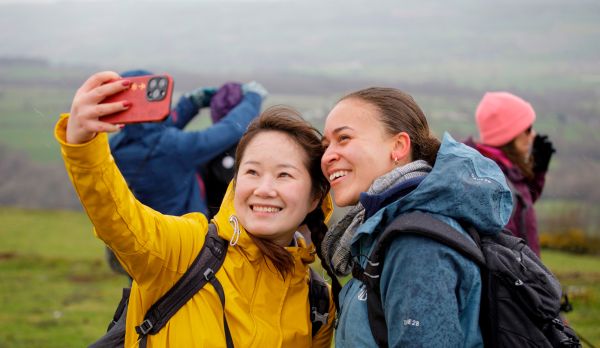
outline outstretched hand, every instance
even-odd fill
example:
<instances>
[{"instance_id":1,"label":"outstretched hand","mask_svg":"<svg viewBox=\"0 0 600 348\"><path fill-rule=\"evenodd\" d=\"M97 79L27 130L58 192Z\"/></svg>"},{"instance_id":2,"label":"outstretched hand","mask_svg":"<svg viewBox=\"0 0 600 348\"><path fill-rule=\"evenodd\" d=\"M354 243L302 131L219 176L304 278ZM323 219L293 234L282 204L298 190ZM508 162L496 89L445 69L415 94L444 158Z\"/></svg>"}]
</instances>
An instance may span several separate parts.
<instances>
[{"instance_id":1,"label":"outstretched hand","mask_svg":"<svg viewBox=\"0 0 600 348\"><path fill-rule=\"evenodd\" d=\"M120 126L101 121L100 117L115 113L129 108L130 102L126 101L122 101L110 103L101 103L105 98L109 96L129 88L130 81L126 80L119 80L120 76L115 72L105 71L93 75L87 79L77 91L73 100L67 125L66 136L67 143L76 144L84 143L90 140L99 132L114 132L119 130Z\"/></svg>"},{"instance_id":2,"label":"outstretched hand","mask_svg":"<svg viewBox=\"0 0 600 348\"><path fill-rule=\"evenodd\" d=\"M534 140L532 153L534 162L534 172L544 172L548 170L549 163L552 156L556 151L551 141L549 140L547 135L543 135L537 134Z\"/></svg>"},{"instance_id":3,"label":"outstretched hand","mask_svg":"<svg viewBox=\"0 0 600 348\"><path fill-rule=\"evenodd\" d=\"M267 97L269 93L265 87L261 84L255 81L253 81L246 83L242 84L242 89L243 93L252 92L259 94L259 95L263 100Z\"/></svg>"}]
</instances>

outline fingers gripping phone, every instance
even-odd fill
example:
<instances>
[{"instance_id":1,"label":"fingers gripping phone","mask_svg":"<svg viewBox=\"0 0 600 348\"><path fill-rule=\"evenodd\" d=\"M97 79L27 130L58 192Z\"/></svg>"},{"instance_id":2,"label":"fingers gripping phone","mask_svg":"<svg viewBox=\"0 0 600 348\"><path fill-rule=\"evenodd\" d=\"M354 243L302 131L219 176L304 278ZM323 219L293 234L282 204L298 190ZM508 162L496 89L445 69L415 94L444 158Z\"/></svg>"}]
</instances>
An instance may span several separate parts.
<instances>
[{"instance_id":1,"label":"fingers gripping phone","mask_svg":"<svg viewBox=\"0 0 600 348\"><path fill-rule=\"evenodd\" d=\"M105 116L101 118L102 121L114 124L123 124L147 122L158 122L163 120L169 115L171 106L171 101L173 89L173 80L171 76L167 74L161 75L150 75L125 78L131 82L130 87L126 90L110 96L104 99L102 103L108 103L128 100L132 105L126 110Z\"/></svg>"}]
</instances>

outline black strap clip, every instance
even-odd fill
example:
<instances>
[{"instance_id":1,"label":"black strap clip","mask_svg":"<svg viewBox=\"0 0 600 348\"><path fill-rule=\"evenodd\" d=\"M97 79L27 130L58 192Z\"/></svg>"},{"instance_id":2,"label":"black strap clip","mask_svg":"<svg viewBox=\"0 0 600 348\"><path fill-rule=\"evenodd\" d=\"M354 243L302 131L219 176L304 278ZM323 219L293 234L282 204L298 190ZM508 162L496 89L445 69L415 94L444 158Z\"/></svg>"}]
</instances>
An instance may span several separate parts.
<instances>
[{"instance_id":1,"label":"black strap clip","mask_svg":"<svg viewBox=\"0 0 600 348\"><path fill-rule=\"evenodd\" d=\"M139 326L136 326L136 332L140 335L144 336L148 334L148 332L152 329L154 325L152 323L149 319L145 319Z\"/></svg>"},{"instance_id":2,"label":"black strap clip","mask_svg":"<svg viewBox=\"0 0 600 348\"><path fill-rule=\"evenodd\" d=\"M214 272L211 268L207 268L203 275L206 280L210 282L215 276Z\"/></svg>"}]
</instances>

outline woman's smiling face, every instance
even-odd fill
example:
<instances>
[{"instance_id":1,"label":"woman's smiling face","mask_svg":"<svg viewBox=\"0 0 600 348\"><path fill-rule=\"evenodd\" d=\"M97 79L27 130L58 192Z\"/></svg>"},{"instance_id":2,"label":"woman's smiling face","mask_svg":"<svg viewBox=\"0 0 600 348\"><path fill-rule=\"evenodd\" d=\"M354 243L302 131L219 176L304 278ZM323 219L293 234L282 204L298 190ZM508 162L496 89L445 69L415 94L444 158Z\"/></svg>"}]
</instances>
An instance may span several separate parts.
<instances>
[{"instance_id":1,"label":"woman's smiling face","mask_svg":"<svg viewBox=\"0 0 600 348\"><path fill-rule=\"evenodd\" d=\"M319 199L313 198L311 177L307 168L307 155L302 147L296 143L294 139L283 132L275 131L263 131L255 136L248 144L241 159L236 178L234 204L237 216L240 222L248 232L257 237L268 239L281 246L288 246L292 239L293 235L308 213L316 208Z\"/></svg>"},{"instance_id":2,"label":"woman's smiling face","mask_svg":"<svg viewBox=\"0 0 600 348\"><path fill-rule=\"evenodd\" d=\"M361 192L367 191L376 178L394 169L394 163L390 154L394 151L395 138L387 134L379 116L379 111L375 106L355 98L341 100L331 111L327 117L324 129L323 145L326 149L321 162L321 167L324 174L330 181L335 202L339 207L357 204Z\"/></svg>"}]
</instances>

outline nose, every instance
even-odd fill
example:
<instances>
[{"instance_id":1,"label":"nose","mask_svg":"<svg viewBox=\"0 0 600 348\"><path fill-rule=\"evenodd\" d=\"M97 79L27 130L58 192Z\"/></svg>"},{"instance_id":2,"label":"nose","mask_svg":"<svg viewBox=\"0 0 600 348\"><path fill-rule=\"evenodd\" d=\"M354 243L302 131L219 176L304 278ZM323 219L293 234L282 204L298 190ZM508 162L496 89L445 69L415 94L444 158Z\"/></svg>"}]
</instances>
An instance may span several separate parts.
<instances>
[{"instance_id":1,"label":"nose","mask_svg":"<svg viewBox=\"0 0 600 348\"><path fill-rule=\"evenodd\" d=\"M334 147L330 145L331 146L328 146L323 155L321 159L321 166L324 173L326 169L326 168L334 162L339 159L339 154L335 151Z\"/></svg>"},{"instance_id":2,"label":"nose","mask_svg":"<svg viewBox=\"0 0 600 348\"><path fill-rule=\"evenodd\" d=\"M259 181L254 191L254 195L261 197L276 197L275 183L273 178L269 176L263 176Z\"/></svg>"}]
</instances>

